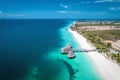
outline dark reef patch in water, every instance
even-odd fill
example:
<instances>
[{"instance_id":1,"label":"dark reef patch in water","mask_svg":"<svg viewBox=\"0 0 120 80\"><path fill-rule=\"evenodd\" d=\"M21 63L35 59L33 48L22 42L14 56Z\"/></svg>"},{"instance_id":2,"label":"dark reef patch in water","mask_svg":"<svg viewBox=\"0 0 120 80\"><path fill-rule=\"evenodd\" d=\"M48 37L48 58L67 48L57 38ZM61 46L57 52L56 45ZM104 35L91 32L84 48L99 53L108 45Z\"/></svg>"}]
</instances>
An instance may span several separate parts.
<instances>
[{"instance_id":1,"label":"dark reef patch in water","mask_svg":"<svg viewBox=\"0 0 120 80\"><path fill-rule=\"evenodd\" d=\"M58 79L60 76L63 69L63 67L60 62L56 61L55 61L48 59L49 60L44 60L44 64L43 62L36 66L31 69L28 73L28 75L25 75L28 77L24 80L28 80L30 79L33 80L31 79L35 80L33 79L38 80L58 80Z\"/></svg>"},{"instance_id":2,"label":"dark reef patch in water","mask_svg":"<svg viewBox=\"0 0 120 80\"><path fill-rule=\"evenodd\" d=\"M69 80L74 80L75 76L74 77L75 73L75 72L71 65L67 62L61 59L59 60L62 61L64 63L68 70L70 75Z\"/></svg>"}]
</instances>

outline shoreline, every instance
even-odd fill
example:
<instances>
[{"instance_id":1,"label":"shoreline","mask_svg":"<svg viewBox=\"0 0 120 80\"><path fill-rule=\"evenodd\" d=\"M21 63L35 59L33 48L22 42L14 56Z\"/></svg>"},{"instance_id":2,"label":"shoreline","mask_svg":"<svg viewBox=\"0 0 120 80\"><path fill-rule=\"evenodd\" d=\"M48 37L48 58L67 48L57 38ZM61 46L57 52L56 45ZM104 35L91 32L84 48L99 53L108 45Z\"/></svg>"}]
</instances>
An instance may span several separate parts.
<instances>
[{"instance_id":1,"label":"shoreline","mask_svg":"<svg viewBox=\"0 0 120 80\"><path fill-rule=\"evenodd\" d=\"M97 70L97 71L100 75L101 78L102 76L102 80L119 80L120 78L120 66L118 64L111 61L105 58L102 54L97 52L97 51L92 52L85 53L88 57L88 59L89 57L92 63L95 67ZM74 31L69 28L68 31L72 34L75 39L83 49L94 49L94 46L92 44L88 43L86 38L85 38L81 35L75 31Z\"/></svg>"}]
</instances>

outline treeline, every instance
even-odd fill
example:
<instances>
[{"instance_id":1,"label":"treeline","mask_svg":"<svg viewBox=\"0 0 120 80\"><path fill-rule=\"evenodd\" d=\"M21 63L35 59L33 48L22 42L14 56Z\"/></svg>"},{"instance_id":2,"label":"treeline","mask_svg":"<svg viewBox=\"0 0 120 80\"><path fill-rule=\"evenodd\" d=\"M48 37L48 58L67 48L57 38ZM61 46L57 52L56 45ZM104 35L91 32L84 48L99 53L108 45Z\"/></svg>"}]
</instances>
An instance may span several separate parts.
<instances>
[{"instance_id":1,"label":"treeline","mask_svg":"<svg viewBox=\"0 0 120 80\"><path fill-rule=\"evenodd\" d=\"M115 41L120 40L120 30L99 30L95 31L83 31L81 32L86 34L86 36L90 36L90 37L94 36L94 38L98 38L98 37L104 40L110 40Z\"/></svg>"},{"instance_id":2,"label":"treeline","mask_svg":"<svg viewBox=\"0 0 120 80\"><path fill-rule=\"evenodd\" d=\"M81 30L77 29L77 32L81 34L85 37L95 46L96 46L97 50L102 53L103 51L109 58L110 56L112 60L113 59L117 61L119 64L120 62L120 55L119 57L120 52L119 54L110 54L110 52L109 52L111 48L112 50L112 46L111 43L108 43L106 44L102 41L106 40L110 40L115 41L120 40L120 30L107 30L103 31L105 30L101 31L89 31Z\"/></svg>"}]
</instances>

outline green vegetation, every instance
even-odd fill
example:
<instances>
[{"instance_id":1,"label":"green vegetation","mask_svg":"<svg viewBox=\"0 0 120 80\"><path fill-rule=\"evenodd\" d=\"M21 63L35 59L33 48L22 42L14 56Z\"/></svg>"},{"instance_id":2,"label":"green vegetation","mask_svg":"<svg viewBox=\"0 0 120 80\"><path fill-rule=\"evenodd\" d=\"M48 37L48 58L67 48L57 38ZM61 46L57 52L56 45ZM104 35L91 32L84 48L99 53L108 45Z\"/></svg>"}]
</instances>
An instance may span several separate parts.
<instances>
[{"instance_id":1,"label":"green vegetation","mask_svg":"<svg viewBox=\"0 0 120 80\"><path fill-rule=\"evenodd\" d=\"M96 31L82 31L82 33L83 33L89 38L95 38L99 39L97 38L105 40L110 40L115 41L120 40L120 30L106 30L100 31L102 30L98 30Z\"/></svg>"},{"instance_id":2,"label":"green vegetation","mask_svg":"<svg viewBox=\"0 0 120 80\"><path fill-rule=\"evenodd\" d=\"M78 28L77 32L81 34L87 38L95 47L96 45L96 49L97 48L99 52L103 52L109 57L111 57L111 59L116 60L119 64L120 62L120 58L119 54L111 54L110 55L109 50L112 48L111 43L104 43L103 40L112 40L113 41L120 40L120 30L111 30L97 31L91 31L79 30Z\"/></svg>"}]
</instances>

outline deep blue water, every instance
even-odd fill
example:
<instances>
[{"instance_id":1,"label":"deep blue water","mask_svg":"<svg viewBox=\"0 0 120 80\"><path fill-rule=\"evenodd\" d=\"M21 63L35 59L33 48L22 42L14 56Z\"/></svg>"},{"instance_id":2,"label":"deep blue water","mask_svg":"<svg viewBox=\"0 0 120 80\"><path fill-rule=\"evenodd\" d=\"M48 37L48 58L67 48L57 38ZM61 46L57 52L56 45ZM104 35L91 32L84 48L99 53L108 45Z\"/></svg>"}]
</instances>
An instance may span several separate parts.
<instances>
[{"instance_id":1,"label":"deep blue water","mask_svg":"<svg viewBox=\"0 0 120 80\"><path fill-rule=\"evenodd\" d=\"M92 65L90 61L86 55L81 53L75 53L76 57L76 58L72 60L68 59L67 55L62 55L60 49L61 51L61 47L65 46L68 42L69 43L75 48L80 48L80 47L73 37L72 35L67 29L73 22L75 20L64 20L60 19L54 20L56 19L51 20L49 19L33 20L25 19L23 20L7 19L5 20L0 20L0 80L81 80L100 80L100 78L97 74L97 71L95 71L94 67L90 66Z\"/></svg>"},{"instance_id":2,"label":"deep blue water","mask_svg":"<svg viewBox=\"0 0 120 80\"><path fill-rule=\"evenodd\" d=\"M63 39L60 39L58 32L58 30L66 25L66 22L63 20L0 20L0 80L18 80L22 77L25 76L30 66L37 65L35 64L41 63L37 61L45 61L49 63L50 62L43 58L44 55L47 55L48 52L55 49L56 47L60 47L62 46L58 43ZM37 60L40 59L42 60Z\"/></svg>"}]
</instances>

